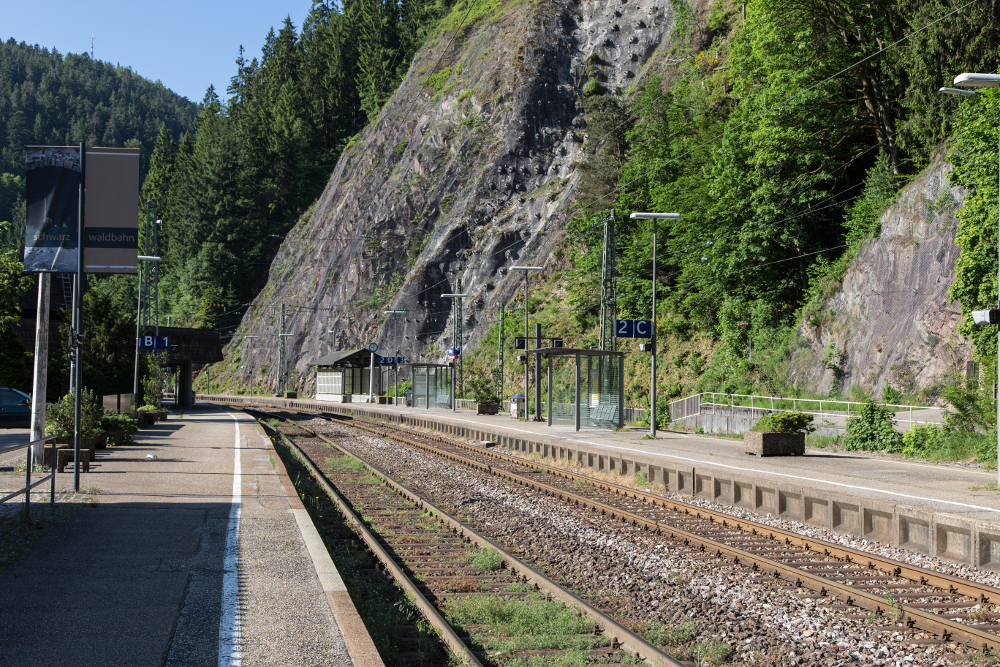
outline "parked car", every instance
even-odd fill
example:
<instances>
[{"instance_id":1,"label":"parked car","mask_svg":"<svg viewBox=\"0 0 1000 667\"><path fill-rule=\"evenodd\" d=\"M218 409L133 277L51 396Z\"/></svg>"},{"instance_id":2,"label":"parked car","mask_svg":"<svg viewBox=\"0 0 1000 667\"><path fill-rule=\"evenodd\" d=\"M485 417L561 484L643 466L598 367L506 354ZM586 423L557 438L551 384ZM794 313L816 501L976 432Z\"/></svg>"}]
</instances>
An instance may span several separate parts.
<instances>
[{"instance_id":1,"label":"parked car","mask_svg":"<svg viewBox=\"0 0 1000 667\"><path fill-rule=\"evenodd\" d=\"M15 389L0 386L0 428L31 428L31 399L29 395Z\"/></svg>"}]
</instances>

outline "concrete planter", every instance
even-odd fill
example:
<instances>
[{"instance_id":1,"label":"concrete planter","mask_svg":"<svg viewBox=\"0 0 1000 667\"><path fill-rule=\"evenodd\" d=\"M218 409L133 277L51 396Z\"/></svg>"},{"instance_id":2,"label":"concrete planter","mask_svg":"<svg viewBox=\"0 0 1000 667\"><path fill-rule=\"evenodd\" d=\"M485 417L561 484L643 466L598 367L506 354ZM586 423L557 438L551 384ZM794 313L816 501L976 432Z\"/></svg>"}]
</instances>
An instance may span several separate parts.
<instances>
[{"instance_id":1,"label":"concrete planter","mask_svg":"<svg viewBox=\"0 0 1000 667\"><path fill-rule=\"evenodd\" d=\"M748 431L744 432L744 452L749 455L766 456L779 456L804 455L805 443L805 433L801 432L794 433Z\"/></svg>"},{"instance_id":2,"label":"concrete planter","mask_svg":"<svg viewBox=\"0 0 1000 667\"><path fill-rule=\"evenodd\" d=\"M497 403L477 403L477 415L496 415L499 411L501 406Z\"/></svg>"}]
</instances>

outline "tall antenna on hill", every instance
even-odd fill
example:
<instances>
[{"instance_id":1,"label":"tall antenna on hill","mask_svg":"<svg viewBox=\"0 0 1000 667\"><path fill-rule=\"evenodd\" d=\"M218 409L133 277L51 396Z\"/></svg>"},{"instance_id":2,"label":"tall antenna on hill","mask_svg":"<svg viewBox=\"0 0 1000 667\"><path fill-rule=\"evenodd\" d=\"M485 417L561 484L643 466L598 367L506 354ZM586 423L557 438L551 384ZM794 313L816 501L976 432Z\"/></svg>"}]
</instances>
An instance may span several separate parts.
<instances>
[{"instance_id":1,"label":"tall antenna on hill","mask_svg":"<svg viewBox=\"0 0 1000 667\"><path fill-rule=\"evenodd\" d=\"M90 54L92 61L94 58L94 35L92 32L91 43L91 47Z\"/></svg>"}]
</instances>

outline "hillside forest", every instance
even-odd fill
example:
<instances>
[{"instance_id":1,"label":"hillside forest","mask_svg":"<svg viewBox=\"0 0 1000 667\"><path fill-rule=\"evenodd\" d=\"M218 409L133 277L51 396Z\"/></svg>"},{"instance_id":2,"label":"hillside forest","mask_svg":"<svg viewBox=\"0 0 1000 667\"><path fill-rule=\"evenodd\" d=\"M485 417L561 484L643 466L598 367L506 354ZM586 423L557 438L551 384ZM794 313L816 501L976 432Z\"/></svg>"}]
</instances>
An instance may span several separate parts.
<instances>
[{"instance_id":1,"label":"hillside forest","mask_svg":"<svg viewBox=\"0 0 1000 667\"><path fill-rule=\"evenodd\" d=\"M936 92L961 71L997 71L1000 7L995 3L934 0L751 0L745 3L671 1L674 23L671 33L628 89L607 89L595 61L578 91L584 100L586 159L570 225L547 283L535 289L528 309L542 324L553 323L581 346L596 344L602 236L597 220L613 207L617 215L619 316L649 317L652 226L626 217L636 210L680 212L681 219L661 225L658 238L659 334L674 353L658 379L664 399L700 390L796 392L784 364L800 323L818 315L819 304L834 291L860 246L879 234L879 217L903 186L940 153L956 165L952 177L970 190L957 232L962 255L952 293L966 312L996 300L997 205L995 120L1000 100L991 90L965 101ZM142 124L143 131L108 135L125 146L136 139L151 147L141 200L154 199L164 224L160 240L163 263L160 312L180 325L233 329L247 303L262 289L271 259L287 230L315 203L345 145L372 120L403 79L417 50L460 24L466 3L364 1L336 4L317 0L298 30L290 19L266 36L261 60L234 53L239 70L226 92L208 90L193 120L178 110ZM496 323L466 360L472 370L491 368L496 356ZM67 115L57 142L82 138L110 145L104 134L79 134L90 122ZM637 354L631 357L629 403L649 401ZM996 368L995 346L969 326L984 368ZM494 21L520 3L490 3L480 21ZM107 279L91 290L124 295L128 279ZM39 106L38 82L20 86ZM15 152L8 123L4 148ZM61 63L85 61L85 56L58 57ZM16 75L0 70L3 87Z\"/></svg>"}]
</instances>

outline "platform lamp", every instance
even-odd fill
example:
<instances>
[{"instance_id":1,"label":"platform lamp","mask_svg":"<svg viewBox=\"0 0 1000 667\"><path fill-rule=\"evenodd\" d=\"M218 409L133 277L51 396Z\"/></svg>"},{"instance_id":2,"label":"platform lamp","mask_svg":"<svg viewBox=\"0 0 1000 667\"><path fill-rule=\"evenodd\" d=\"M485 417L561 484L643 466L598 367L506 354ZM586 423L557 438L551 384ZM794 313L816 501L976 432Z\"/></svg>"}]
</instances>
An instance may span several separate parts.
<instances>
[{"instance_id":1,"label":"platform lamp","mask_svg":"<svg viewBox=\"0 0 1000 667\"><path fill-rule=\"evenodd\" d=\"M252 364L248 362L248 375L250 375L250 398L253 399L253 385L252 368ZM245 335L244 339L251 340L250 347L252 353L253 340L260 337L256 335Z\"/></svg>"},{"instance_id":2,"label":"platform lamp","mask_svg":"<svg viewBox=\"0 0 1000 667\"><path fill-rule=\"evenodd\" d=\"M395 316L401 314L406 314L409 310L401 309L383 311L383 314L392 316L394 340L396 345L398 345L398 332L395 323L396 321ZM394 405L398 404L398 363L399 351L397 348L396 355L397 359L394 359L393 367L395 368L394 397ZM387 382L388 380L388 371L387 373Z\"/></svg>"},{"instance_id":3,"label":"platform lamp","mask_svg":"<svg viewBox=\"0 0 1000 667\"><path fill-rule=\"evenodd\" d=\"M454 315L456 319L453 325L453 348L456 348L456 357L451 376L451 400L453 412L457 411L457 403L455 390L456 384L457 368L461 364L462 342L458 336L459 327L457 309ZM442 294L440 298L448 298L452 300L453 310L458 299L470 296L466 293L460 294Z\"/></svg>"},{"instance_id":4,"label":"platform lamp","mask_svg":"<svg viewBox=\"0 0 1000 667\"><path fill-rule=\"evenodd\" d=\"M966 88L976 88L981 87L1000 88L1000 74L978 73L962 73L954 78L954 85ZM1000 295L998 295L998 303L997 308L972 312L974 321L978 325L991 325L1000 324ZM998 328L998 359L997 416L998 462L1000 462L1000 328ZM959 94L969 95L977 94L972 91L955 91ZM998 484L1000 484L1000 463L998 463ZM1000 246L998 246L998 261L1000 261ZM942 92L951 92L951 89L942 89ZM997 269L1000 271L1000 264ZM1000 288L1000 281L997 286Z\"/></svg>"},{"instance_id":5,"label":"platform lamp","mask_svg":"<svg viewBox=\"0 0 1000 667\"><path fill-rule=\"evenodd\" d=\"M528 280L529 272L534 271L542 271L545 267L529 266L511 266L510 271L524 271L524 336L525 340L524 393L525 406L527 406L528 394L529 374L528 370L529 356L527 352L528 328ZM539 406L535 405L536 419L539 414Z\"/></svg>"},{"instance_id":6,"label":"platform lamp","mask_svg":"<svg viewBox=\"0 0 1000 667\"><path fill-rule=\"evenodd\" d=\"M650 344L651 354L650 408L650 436L655 438L657 429L656 408L656 328L656 284L657 276L656 257L657 247L656 243L657 231L657 220L678 219L682 216L678 213L663 213L635 212L630 215L630 219L649 219L653 221L652 266L652 327ZM619 410L623 410L625 406L619 406Z\"/></svg>"}]
</instances>

